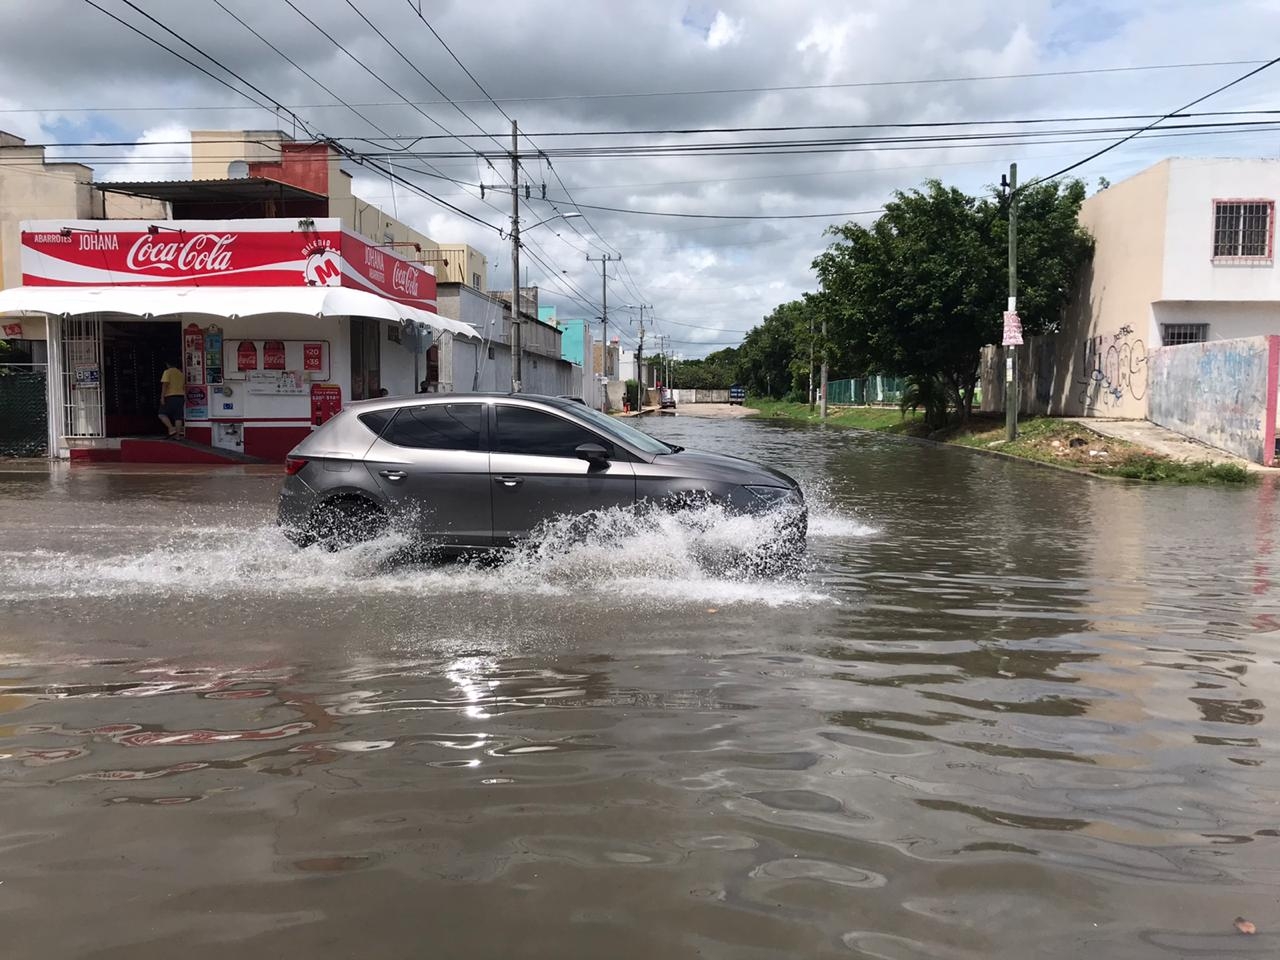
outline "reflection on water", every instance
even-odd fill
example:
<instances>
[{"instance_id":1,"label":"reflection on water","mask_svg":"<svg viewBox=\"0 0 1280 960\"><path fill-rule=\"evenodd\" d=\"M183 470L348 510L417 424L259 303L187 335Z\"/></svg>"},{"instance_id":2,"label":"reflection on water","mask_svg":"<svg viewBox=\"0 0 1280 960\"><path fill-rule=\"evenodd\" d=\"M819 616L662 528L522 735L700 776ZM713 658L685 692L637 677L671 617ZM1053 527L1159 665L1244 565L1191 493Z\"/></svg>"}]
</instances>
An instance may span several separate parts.
<instances>
[{"instance_id":1,"label":"reflection on water","mask_svg":"<svg viewBox=\"0 0 1280 960\"><path fill-rule=\"evenodd\" d=\"M229 474L203 478L78 473L0 478L0 593L5 629L0 639L0 905L14 955L89 957L421 955L517 956L1210 957L1273 954L1280 778L1268 721L1277 690L1274 491L1167 490L1097 482L965 453L855 434L681 417L653 424L675 442L756 456L796 471L817 503L809 570L791 581L731 576L693 564L688 527L619 530L578 550L547 550L498 569L387 567L376 555L302 555L279 542L267 523L273 479ZM1234 932L1238 914L1259 922L1256 938Z\"/></svg>"}]
</instances>

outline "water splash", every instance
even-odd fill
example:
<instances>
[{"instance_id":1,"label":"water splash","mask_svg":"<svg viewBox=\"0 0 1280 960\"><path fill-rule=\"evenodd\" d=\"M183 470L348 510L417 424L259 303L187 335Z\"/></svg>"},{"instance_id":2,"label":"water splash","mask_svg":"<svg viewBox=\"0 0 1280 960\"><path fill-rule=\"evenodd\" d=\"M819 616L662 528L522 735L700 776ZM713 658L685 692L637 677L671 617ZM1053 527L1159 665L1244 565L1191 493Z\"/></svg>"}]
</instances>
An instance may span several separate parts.
<instances>
[{"instance_id":1,"label":"water splash","mask_svg":"<svg viewBox=\"0 0 1280 960\"><path fill-rule=\"evenodd\" d=\"M617 509L553 521L499 563L485 562L427 564L405 560L411 554L409 538L394 530L372 541L332 553L315 546L298 550L276 527L199 526L182 529L149 547L102 557L44 550L8 551L0 558L0 599L123 597L146 594L211 596L404 595L408 590L420 595L508 595L593 596L593 602L625 603L658 599L668 602L758 603L773 606L810 603L830 599L809 582L807 563L782 568L775 560L786 515L733 516L712 505L675 514ZM816 536L863 536L868 528L833 513L820 512L809 520Z\"/></svg>"}]
</instances>

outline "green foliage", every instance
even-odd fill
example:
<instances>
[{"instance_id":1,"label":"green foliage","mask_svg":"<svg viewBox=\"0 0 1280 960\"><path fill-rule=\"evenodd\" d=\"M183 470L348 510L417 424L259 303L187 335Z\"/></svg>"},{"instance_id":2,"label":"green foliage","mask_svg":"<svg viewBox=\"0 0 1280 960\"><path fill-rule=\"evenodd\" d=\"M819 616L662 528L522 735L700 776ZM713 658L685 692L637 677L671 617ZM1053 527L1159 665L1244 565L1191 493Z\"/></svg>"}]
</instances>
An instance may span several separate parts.
<instances>
[{"instance_id":1,"label":"green foliage","mask_svg":"<svg viewBox=\"0 0 1280 960\"><path fill-rule=\"evenodd\" d=\"M739 350L738 380L753 394L772 398L793 397L804 398L808 396L811 357L814 364L821 363L825 347L821 334L822 320L828 306L826 297L806 292L801 299L779 305L756 327L749 332ZM833 371L832 376L837 378L844 375Z\"/></svg>"},{"instance_id":2,"label":"green foliage","mask_svg":"<svg viewBox=\"0 0 1280 960\"><path fill-rule=\"evenodd\" d=\"M632 410L638 409L639 384L637 380L633 379L629 379L625 381L624 390L624 398Z\"/></svg>"},{"instance_id":3,"label":"green foliage","mask_svg":"<svg viewBox=\"0 0 1280 960\"><path fill-rule=\"evenodd\" d=\"M972 407L981 347L998 340L1007 297L1007 199L975 198L931 180L922 189L898 193L871 227L850 223L829 230L838 239L813 262L825 292L825 307L831 323L833 359L849 368L917 378L938 378L945 385L949 401L966 419ZM1028 336L1058 330L1078 273L1091 254L1092 240L1075 219L1085 194L1083 183L1037 184L1018 192L1019 313Z\"/></svg>"},{"instance_id":4,"label":"green foliage","mask_svg":"<svg viewBox=\"0 0 1280 960\"><path fill-rule=\"evenodd\" d=\"M1154 456L1133 457L1121 464L1101 469L1096 472L1123 478L1184 484L1196 483L1217 484L1244 484L1252 482L1254 478L1245 467L1232 463L1214 463L1206 461L1194 463L1187 463Z\"/></svg>"},{"instance_id":5,"label":"green foliage","mask_svg":"<svg viewBox=\"0 0 1280 960\"><path fill-rule=\"evenodd\" d=\"M709 354L706 358L695 360L672 361L671 384L680 389L726 389L738 381L739 352L737 348L727 348Z\"/></svg>"},{"instance_id":6,"label":"green foliage","mask_svg":"<svg viewBox=\"0 0 1280 960\"><path fill-rule=\"evenodd\" d=\"M924 409L924 423L933 430L947 425L950 397L947 383L938 375L913 375L906 378L906 384L899 406L904 417L908 411L914 414Z\"/></svg>"}]
</instances>

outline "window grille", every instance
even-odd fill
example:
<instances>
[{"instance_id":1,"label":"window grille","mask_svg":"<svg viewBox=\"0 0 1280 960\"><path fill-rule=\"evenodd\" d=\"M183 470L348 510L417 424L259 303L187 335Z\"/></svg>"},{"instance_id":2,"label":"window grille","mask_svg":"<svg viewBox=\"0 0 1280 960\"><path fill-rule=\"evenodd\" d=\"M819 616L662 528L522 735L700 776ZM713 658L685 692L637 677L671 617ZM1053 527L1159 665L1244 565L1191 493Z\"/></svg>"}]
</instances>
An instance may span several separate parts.
<instances>
[{"instance_id":1,"label":"window grille","mask_svg":"<svg viewBox=\"0 0 1280 960\"><path fill-rule=\"evenodd\" d=\"M1231 201L1215 201L1213 255L1214 259L1225 260L1272 260L1272 237L1274 201Z\"/></svg>"},{"instance_id":2,"label":"window grille","mask_svg":"<svg viewBox=\"0 0 1280 960\"><path fill-rule=\"evenodd\" d=\"M1161 324L1162 345L1167 346L1175 346L1179 345L1204 342L1208 340L1209 324L1185 323Z\"/></svg>"}]
</instances>

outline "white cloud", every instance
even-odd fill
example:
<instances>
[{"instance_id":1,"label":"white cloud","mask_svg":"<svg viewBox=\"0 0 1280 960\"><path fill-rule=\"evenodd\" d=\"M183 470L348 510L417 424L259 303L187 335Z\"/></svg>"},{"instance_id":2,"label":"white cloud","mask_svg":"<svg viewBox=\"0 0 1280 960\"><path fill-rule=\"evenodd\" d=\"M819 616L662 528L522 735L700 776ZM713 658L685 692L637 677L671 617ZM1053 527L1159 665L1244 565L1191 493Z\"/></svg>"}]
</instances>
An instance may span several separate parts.
<instances>
[{"instance_id":1,"label":"white cloud","mask_svg":"<svg viewBox=\"0 0 1280 960\"><path fill-rule=\"evenodd\" d=\"M717 10L708 30L706 45L712 49L717 49L738 43L742 38L744 30L744 22L740 20L735 20L730 17L722 10Z\"/></svg>"},{"instance_id":2,"label":"white cloud","mask_svg":"<svg viewBox=\"0 0 1280 960\"><path fill-rule=\"evenodd\" d=\"M435 4L430 20L491 94L507 100L502 105L544 149L580 146L585 139L536 136L539 132L956 121L1165 111L1246 71L1240 66L985 81L856 86L861 83L1258 57L1258 39L1280 32L1280 5L1249 0L1094 0L1027 0L1014 11L998 0L795 0L681 0L669 16L654 16L653 5L564 0L553 18L535 0L509 0L501 16L477 30L471 7ZM137 141L131 149L81 148L102 178L153 179L188 176L185 142L188 129L271 129L289 121L253 105L76 0L0 0L6 13L0 44L0 127L37 141ZM749 328L778 303L815 287L809 263L826 244L825 220L729 221L650 217L587 209L587 221L549 224L528 235L544 253L521 260L563 316L590 314L600 295L600 266L585 259L613 246L626 257L609 284L609 303L655 302L657 322L685 354ZM876 209L892 193L935 175L972 193L997 180L1013 159L1026 180L1074 161L1101 144L1047 143L1013 148L859 149L841 153L553 158L555 169L582 204L684 213L803 214ZM351 61L285 5L226 0L228 6L341 97L364 116L345 108L211 4L149 4L156 16L282 103L295 105L315 128L329 135L382 139L374 124L394 134L431 135L442 132ZM395 169L432 193L495 225L506 226L510 200L449 181L498 183L505 178L509 124L457 70L404 0L364 0L361 10L482 127L501 141L423 140L414 150L463 154L482 148L494 154L492 170L473 156L403 158ZM434 92L343 4L314 4L307 11L364 62L415 102L438 99ZM488 255L495 286L509 284L510 247L493 232L397 185L399 217L440 242L467 240ZM1267 145L1252 132L1234 136L1136 140L1081 169L1085 177L1121 178L1167 154L1255 154ZM1213 99L1206 110L1265 106L1270 72ZM555 176L532 157L525 165L535 193L524 214L533 222L554 212L538 199L543 179L552 197L562 193ZM698 140L875 135L871 129L705 135ZM856 85L692 96L602 96L608 94L814 85ZM355 192L391 210L390 186L367 171L356 175ZM477 129L448 104L427 104L422 109L453 132L475 134ZM651 134L608 141L659 145L691 138Z\"/></svg>"},{"instance_id":3,"label":"white cloud","mask_svg":"<svg viewBox=\"0 0 1280 960\"><path fill-rule=\"evenodd\" d=\"M185 180L191 177L190 129L180 124L167 123L143 131L135 145L124 152L119 162L95 166L95 178L100 181L128 182L133 181Z\"/></svg>"}]
</instances>

